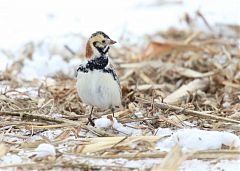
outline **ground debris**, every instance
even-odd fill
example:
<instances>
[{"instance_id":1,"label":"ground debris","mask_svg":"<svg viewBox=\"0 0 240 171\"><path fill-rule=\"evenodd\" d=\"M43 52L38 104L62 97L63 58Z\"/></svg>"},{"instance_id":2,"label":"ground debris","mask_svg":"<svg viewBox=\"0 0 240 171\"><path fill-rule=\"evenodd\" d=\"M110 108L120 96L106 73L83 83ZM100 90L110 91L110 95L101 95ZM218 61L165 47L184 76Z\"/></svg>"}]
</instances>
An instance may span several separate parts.
<instances>
[{"instance_id":1,"label":"ground debris","mask_svg":"<svg viewBox=\"0 0 240 171\"><path fill-rule=\"evenodd\" d=\"M41 78L28 79L36 76L23 79L22 72L28 71L26 67L39 62L35 55L41 48L36 44L30 43L23 47L19 58L11 58L13 64L0 73L0 169L13 168L24 169L69 169L96 170L100 169L113 170L141 170L148 169L154 170L170 168L175 169L183 166L189 161L201 160L215 166L214 162L234 161L238 159L240 154L238 143L240 132L239 122L240 114L240 56L237 38L225 35L217 35L196 31L170 29L164 32L158 32L150 37L149 43L147 47L131 46L111 50L112 62L117 71L121 81L123 96L123 107L115 112L116 119L108 116L112 111L101 111L95 108L94 117L95 127L87 125L90 108L81 102L77 94L75 86L76 81L73 76L74 64L77 66L82 59L83 53L73 51L69 54L69 47L56 51L49 58L49 63L59 62L63 68L63 72L52 69L50 75L40 74ZM219 144L212 149L199 150L201 146L187 153L183 152L179 145L173 146L172 136L180 143L185 141L185 130L193 131L191 135L197 141L206 142L206 137L212 133L220 140L224 139L223 145ZM40 159L33 155L39 151L38 146L42 144L49 146L53 149L51 154ZM170 150L164 150L163 146L157 150L156 146L169 140ZM199 133L199 137L194 136L194 131ZM175 135L181 135L179 141ZM229 140L234 140L235 144L231 144ZM230 137L228 142L224 137ZM161 37L160 41L155 41ZM45 62L41 61L39 65Z\"/></svg>"}]
</instances>

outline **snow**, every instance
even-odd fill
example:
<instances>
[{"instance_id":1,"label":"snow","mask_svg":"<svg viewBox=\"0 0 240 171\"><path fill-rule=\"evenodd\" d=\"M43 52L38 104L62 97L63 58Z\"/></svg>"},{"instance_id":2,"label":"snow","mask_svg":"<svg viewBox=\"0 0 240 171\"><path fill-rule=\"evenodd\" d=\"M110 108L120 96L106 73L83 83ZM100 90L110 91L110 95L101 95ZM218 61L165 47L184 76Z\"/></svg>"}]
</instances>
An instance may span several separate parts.
<instances>
[{"instance_id":1,"label":"snow","mask_svg":"<svg viewBox=\"0 0 240 171\"><path fill-rule=\"evenodd\" d=\"M82 58L72 56L63 46L68 45L73 51L82 54L84 50L86 39L94 32L98 30L102 30L115 40L129 39L132 42L136 42L146 34L150 34L156 31L168 29L169 27L186 28L187 26L182 20L186 12L194 19L194 24L198 26L198 29L209 31L201 19L196 17L195 11L200 10L211 25L222 24L240 24L239 11L240 1L236 0L180 0L175 3L158 5L156 0L145 1L141 0L122 0L117 1L107 0L98 1L90 0L86 1L70 0L54 0L50 1L46 0L39 1L25 0L20 1L8 0L2 0L0 8L0 18L1 22L0 35L0 74L12 65L14 60L18 60L24 44L32 42L34 47L32 59L24 59L24 66L21 71L15 77L25 80L32 80L37 79L50 86L56 84L55 80L49 78L59 73L63 73L71 77L74 77L74 69L82 62ZM228 132L210 131L195 129L180 129L176 131L168 128L159 128L154 131L156 134L148 133L148 135L166 136L157 142L156 149L163 151L170 151L175 144L180 144L184 152L199 150L219 149L224 145L231 147L240 147L240 140L238 136ZM179 170L222 170L229 171L240 170L240 162L237 160L220 160L215 163L201 160L188 160L183 162ZM129 123L126 125L120 123L114 118L111 120L105 117L94 120L96 128L112 131L121 136L130 135L134 136L143 135L143 130L135 128L142 124L140 123ZM90 162L104 165L109 164L123 165L127 167L147 169L153 165L161 162L161 159L131 160L122 159L96 160L87 158L82 159L83 163ZM6 93L13 98L37 98L37 88L32 87L16 88L17 92ZM56 156L56 150L53 145L49 144L40 144L33 152L37 157ZM63 132L60 128L55 130L49 130L29 138L34 141L40 139L44 136L53 141L57 136ZM17 155L8 154L0 158L0 164L15 164L22 163L23 159ZM214 56L213 60L215 60L220 63L226 63L226 59L221 56ZM4 92L11 89L1 81L0 86L0 92ZM24 141L15 137L6 137L5 135L4 140L13 140L19 142ZM141 118L144 112L138 111L134 115ZM224 108L229 108L229 103L227 100L223 103ZM56 147L64 148L68 145L67 142ZM192 127L196 125L187 122L183 122ZM58 117L62 114L53 114L54 117ZM83 130L79 134L86 136ZM18 153L24 156L26 152ZM71 135L71 138L76 138Z\"/></svg>"},{"instance_id":2,"label":"snow","mask_svg":"<svg viewBox=\"0 0 240 171\"><path fill-rule=\"evenodd\" d=\"M229 102L225 102L221 105L225 108L229 108L231 105L231 103Z\"/></svg>"},{"instance_id":3,"label":"snow","mask_svg":"<svg viewBox=\"0 0 240 171\"><path fill-rule=\"evenodd\" d=\"M195 159L193 160L188 160L183 162L179 169L179 171L203 171L203 170L205 171L209 171L211 167L210 162L206 161L204 161ZM195 167L198 166L200 167Z\"/></svg>"},{"instance_id":4,"label":"snow","mask_svg":"<svg viewBox=\"0 0 240 171\"><path fill-rule=\"evenodd\" d=\"M122 166L133 169L138 169L143 170L150 169L154 164L158 164L160 163L162 159L158 159L136 160L131 160L119 158L120 159L109 159L101 160L103 159L86 158L82 158L80 159L81 163L92 165L96 165L108 166L108 165L121 167ZM79 158L77 159L72 159L75 160L79 160Z\"/></svg>"},{"instance_id":5,"label":"snow","mask_svg":"<svg viewBox=\"0 0 240 171\"><path fill-rule=\"evenodd\" d=\"M131 170L137 169L142 171L144 170L151 169L152 166L156 164L160 164L163 160L158 158L156 159L147 159L131 160L119 158L120 159L97 159L93 158L83 157L68 156L67 159L69 160L76 161L79 163L83 164L96 165L103 166L107 166L112 165L110 166L127 167L133 169ZM215 161L207 161L194 159L192 160L187 160L183 162L179 168L179 171L224 171L238 171L240 167L240 161L238 160L230 160L232 161L226 160L220 160L216 163Z\"/></svg>"},{"instance_id":6,"label":"snow","mask_svg":"<svg viewBox=\"0 0 240 171\"><path fill-rule=\"evenodd\" d=\"M20 156L13 154L8 154L0 158L0 165L7 165L16 164L20 164L24 161L23 160ZM14 171L17 169L11 168L6 168L4 169L0 169L0 170L9 171Z\"/></svg>"},{"instance_id":7,"label":"snow","mask_svg":"<svg viewBox=\"0 0 240 171\"><path fill-rule=\"evenodd\" d=\"M55 147L53 145L44 143L42 144L41 144L35 149L35 153L37 158L41 158L49 156L55 156L56 154Z\"/></svg>"},{"instance_id":8,"label":"snow","mask_svg":"<svg viewBox=\"0 0 240 171\"><path fill-rule=\"evenodd\" d=\"M228 132L210 131L201 130L197 129L179 129L169 137L163 140L161 140L157 143L156 148L161 150L162 151L170 151L175 144L179 144L182 148L183 151L204 150L217 149L219 149L224 145L231 147L240 147L240 138L237 136L233 134Z\"/></svg>"},{"instance_id":9,"label":"snow","mask_svg":"<svg viewBox=\"0 0 240 171\"><path fill-rule=\"evenodd\" d=\"M10 65L14 62L13 61L10 57L10 60L9 57L0 50L0 60L1 58L0 67L0 73L4 71L10 66L12 66Z\"/></svg>"},{"instance_id":10,"label":"snow","mask_svg":"<svg viewBox=\"0 0 240 171\"><path fill-rule=\"evenodd\" d=\"M131 135L135 136L142 135L142 131L140 129L130 128L132 127L122 126L124 125L118 122L114 122L113 127L113 128L121 133L125 134L126 135ZM127 124L130 126L131 123Z\"/></svg>"},{"instance_id":11,"label":"snow","mask_svg":"<svg viewBox=\"0 0 240 171\"><path fill-rule=\"evenodd\" d=\"M37 98L38 96L38 88L34 87L21 87L14 89L14 90L9 87L11 86L5 85L1 85L2 83L0 82L0 93L5 93L7 97L11 98L12 99L20 99Z\"/></svg>"},{"instance_id":12,"label":"snow","mask_svg":"<svg viewBox=\"0 0 240 171\"><path fill-rule=\"evenodd\" d=\"M42 136L44 136L48 138L49 140L53 140L55 138L63 132L61 129L56 129L54 130L48 130L43 132L38 135L34 135L32 138L32 140L35 140L42 139Z\"/></svg>"},{"instance_id":13,"label":"snow","mask_svg":"<svg viewBox=\"0 0 240 171\"><path fill-rule=\"evenodd\" d=\"M9 84L8 86L7 83L1 82L0 82L0 93L2 94L9 90L10 88Z\"/></svg>"},{"instance_id":14,"label":"snow","mask_svg":"<svg viewBox=\"0 0 240 171\"><path fill-rule=\"evenodd\" d=\"M167 137L162 139L157 143L156 148L162 151L170 151L175 144L181 144L183 151L203 150L216 149L220 149L224 145L231 147L240 147L240 138L234 134L227 132L214 131L210 131L195 129L181 129L174 131L168 128L158 128L153 135L161 136L165 136ZM133 135L131 136L143 135L142 129L135 129L136 123L129 123L125 126L117 121L114 117L113 120L111 120L105 117L102 117L94 121L96 128L107 129L109 130L109 128L118 131L119 135Z\"/></svg>"},{"instance_id":15,"label":"snow","mask_svg":"<svg viewBox=\"0 0 240 171\"><path fill-rule=\"evenodd\" d=\"M155 134L159 136L167 136L156 143L156 148L160 148L161 151L169 151L174 144L179 143L182 147L191 151L196 150L212 149L212 146L206 143L208 142L212 144L214 148L221 148L221 144L224 144L228 146L232 146L239 147L239 137L233 134L225 132L212 131L208 131L193 129L181 129L176 131L168 128L159 128L155 130ZM53 145L45 143L41 144L36 148L33 151L29 149L19 152L18 155L13 155L7 154L6 156L0 157L0 164L4 165L7 164L15 164L29 161L27 160L25 161L25 158L33 155L37 158L42 158L50 156L56 156L56 151L64 152L72 149L74 144L81 143L81 140L76 139L72 134L70 137L57 146L55 148ZM93 165L118 166L118 167L122 166L132 168L141 168L142 170L149 169L155 164L159 164L162 160L161 158L155 159L141 159L137 160L121 159L97 159L72 155L68 154L61 156L67 160L73 160L79 163L83 163ZM197 170L216 171L223 170L228 171L232 171L239 170L240 164L240 160L229 160L207 161L194 159L192 160L187 160L183 162L179 169L181 171L199 171ZM112 130L111 126L115 125L115 129L121 129L125 130L127 127L124 126L117 122L117 120L113 119L113 123L108 119L103 117L95 120L95 125L97 122L102 129L106 128L109 132ZM27 141L41 139L42 136L48 137L48 139L53 140L58 135L62 133L63 130L58 129L54 130L49 130L37 135L35 135ZM168 149L164 150L162 147L163 143L165 145L170 145ZM136 126L137 124L132 123L131 126ZM128 130L127 133L129 134L132 132ZM203 141L198 140L199 136ZM119 130L119 135L123 134ZM68 141L72 138L73 141ZM133 144L129 145L132 146Z\"/></svg>"},{"instance_id":16,"label":"snow","mask_svg":"<svg viewBox=\"0 0 240 171\"><path fill-rule=\"evenodd\" d=\"M19 94L15 96L19 98L22 93L23 98L25 94L27 97L34 98L38 97L38 88L32 87L19 87L21 88L16 88L16 90L18 93Z\"/></svg>"},{"instance_id":17,"label":"snow","mask_svg":"<svg viewBox=\"0 0 240 171\"><path fill-rule=\"evenodd\" d=\"M109 128L113 127L112 128L120 133L120 135L134 135L132 136L142 135L142 131L138 129L135 129L130 127L129 128L130 124L127 125L129 125L128 127L123 125L124 124L119 123L114 117L112 122L109 118L103 117L98 119L97 119L94 121L96 129L97 128Z\"/></svg>"},{"instance_id":18,"label":"snow","mask_svg":"<svg viewBox=\"0 0 240 171\"><path fill-rule=\"evenodd\" d=\"M69 34L57 37L49 37L44 40L45 41L40 42L36 48L35 47L34 52L32 58L33 59L25 59L24 62L24 66L20 73L18 74L21 79L27 80L40 79L38 80L45 79L46 77L50 77L53 76L58 73L63 73L71 77L74 77L74 68L76 68L82 61L81 59L73 57L68 57L69 53L64 46L67 45L71 48L74 52L83 51L82 46L83 48L83 39L77 35ZM67 56L66 57L61 55L65 54Z\"/></svg>"},{"instance_id":19,"label":"snow","mask_svg":"<svg viewBox=\"0 0 240 171\"><path fill-rule=\"evenodd\" d=\"M233 24L238 24L240 23L238 11L239 4L239 0L210 0L212 1L204 0L180 0L174 3L159 5L156 0L147 1L141 0L126 0L118 1L104 0L100 1L92 0L85 1L71 0L51 0L53 1L44 0L36 2L29 0L16 1L12 0L2 0L0 8L0 20L2 21L0 35L0 47L5 48L16 47L29 41L39 41L45 37L63 35L66 33L80 33L87 37L97 30L103 30L116 39L120 38L122 34L134 36L139 36L157 31L166 29L170 27L175 27L182 28L187 26L184 23L180 21L185 13L192 15L199 9L212 24L222 23ZM204 25L200 20L200 24Z\"/></svg>"},{"instance_id":20,"label":"snow","mask_svg":"<svg viewBox=\"0 0 240 171\"><path fill-rule=\"evenodd\" d=\"M24 61L24 66L20 74L20 78L27 80L38 79L43 79L47 76L52 77L50 76L54 76L57 73L63 73L72 77L74 77L74 67L75 67L80 64L81 60L77 59L72 60L69 62L64 61L62 57L58 55L54 55L49 58L48 56L39 56L36 54L35 56L34 54L33 60L30 60L28 59Z\"/></svg>"},{"instance_id":21,"label":"snow","mask_svg":"<svg viewBox=\"0 0 240 171\"><path fill-rule=\"evenodd\" d=\"M240 161L238 160L220 160L220 161L216 163L212 163L209 161L204 161L195 159L193 160L188 160L183 162L179 169L179 171L214 171L236 171L240 170ZM197 166L199 167L196 167Z\"/></svg>"},{"instance_id":22,"label":"snow","mask_svg":"<svg viewBox=\"0 0 240 171\"><path fill-rule=\"evenodd\" d=\"M93 122L95 123L95 127L98 128L107 128L111 126L113 125L111 124L113 124L111 120L105 117L97 119Z\"/></svg>"},{"instance_id":23,"label":"snow","mask_svg":"<svg viewBox=\"0 0 240 171\"><path fill-rule=\"evenodd\" d=\"M142 111L138 111L134 113L135 116L139 118L144 117L144 112Z\"/></svg>"},{"instance_id":24,"label":"snow","mask_svg":"<svg viewBox=\"0 0 240 171\"><path fill-rule=\"evenodd\" d=\"M231 161L227 160L221 160L221 161L217 163L214 167L214 170L218 170L231 171L235 171L240 170L240 160L229 160Z\"/></svg>"},{"instance_id":25,"label":"snow","mask_svg":"<svg viewBox=\"0 0 240 171\"><path fill-rule=\"evenodd\" d=\"M202 1L192 0L177 1L174 3L159 4L157 0L145 1L141 0L121 1L113 1L109 0L97 1L92 0L86 1L81 1L73 0L70 2L66 0L53 0L50 2L46 0L35 2L28 0L17 1L11 0L2 0L0 8L0 20L2 21L0 31L0 48L7 49L11 49L16 61L23 45L33 41L34 48L33 59L28 59L24 60L24 66L20 73L16 75L25 80L44 79L48 76L53 76L58 73L63 73L71 77L74 75L74 69L83 61L78 58L69 58L66 60L60 55L68 53L64 46L67 45L75 52L84 52L84 45L87 38L95 31L101 30L107 33L115 40L127 38L130 42L139 42L139 38L143 38L143 35L148 34L171 27L182 28L188 27L182 20L185 13L188 13L202 30L209 31L201 20L194 15L199 8L204 15L210 21L212 26L220 23L231 24L240 24L240 20L238 16L238 7L239 1L235 0L224 0L220 1L216 0L209 1L205 0ZM0 50L0 56L1 60L0 67L0 71L4 71L9 66L13 63L13 59L8 57ZM122 46L120 44L115 46Z\"/></svg>"},{"instance_id":26,"label":"snow","mask_svg":"<svg viewBox=\"0 0 240 171\"><path fill-rule=\"evenodd\" d=\"M7 164L20 164L22 161L21 157L20 157L16 155L12 155L8 154L6 155L1 158L2 162L2 163Z\"/></svg>"},{"instance_id":27,"label":"snow","mask_svg":"<svg viewBox=\"0 0 240 171\"><path fill-rule=\"evenodd\" d=\"M158 128L155 132L155 134L153 135L160 136L169 136L173 134L173 131L169 128Z\"/></svg>"}]
</instances>

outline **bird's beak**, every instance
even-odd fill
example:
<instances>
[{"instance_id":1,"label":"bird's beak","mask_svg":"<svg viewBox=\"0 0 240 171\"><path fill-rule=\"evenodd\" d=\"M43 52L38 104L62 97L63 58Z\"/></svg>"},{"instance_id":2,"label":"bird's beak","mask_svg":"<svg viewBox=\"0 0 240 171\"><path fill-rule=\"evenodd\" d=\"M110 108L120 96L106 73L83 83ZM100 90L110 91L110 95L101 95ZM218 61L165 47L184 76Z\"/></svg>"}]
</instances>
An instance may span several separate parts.
<instances>
[{"instance_id":1,"label":"bird's beak","mask_svg":"<svg viewBox=\"0 0 240 171\"><path fill-rule=\"evenodd\" d=\"M109 44L112 45L118 42L115 41L110 39L110 40Z\"/></svg>"}]
</instances>

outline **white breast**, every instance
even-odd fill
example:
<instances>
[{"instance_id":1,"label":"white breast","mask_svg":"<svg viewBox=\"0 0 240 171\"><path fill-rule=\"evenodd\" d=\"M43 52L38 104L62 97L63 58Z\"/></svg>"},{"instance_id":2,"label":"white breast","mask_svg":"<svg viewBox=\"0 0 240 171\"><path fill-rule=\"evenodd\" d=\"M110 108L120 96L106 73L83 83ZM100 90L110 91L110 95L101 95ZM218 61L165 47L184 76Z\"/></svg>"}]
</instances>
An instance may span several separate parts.
<instances>
[{"instance_id":1,"label":"white breast","mask_svg":"<svg viewBox=\"0 0 240 171\"><path fill-rule=\"evenodd\" d=\"M112 108L112 107L121 106L121 90L118 83L117 82L110 73L105 73L100 70L95 70L91 71L86 72L88 73L80 72L78 73L77 80L77 90L80 97L83 102L90 105L103 109Z\"/></svg>"}]
</instances>

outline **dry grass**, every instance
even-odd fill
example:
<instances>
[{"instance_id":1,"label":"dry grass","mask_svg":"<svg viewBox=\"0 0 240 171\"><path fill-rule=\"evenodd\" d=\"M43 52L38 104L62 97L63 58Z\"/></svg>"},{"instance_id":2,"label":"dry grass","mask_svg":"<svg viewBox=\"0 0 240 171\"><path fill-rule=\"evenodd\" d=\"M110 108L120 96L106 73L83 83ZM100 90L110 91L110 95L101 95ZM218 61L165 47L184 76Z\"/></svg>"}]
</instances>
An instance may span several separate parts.
<instances>
[{"instance_id":1,"label":"dry grass","mask_svg":"<svg viewBox=\"0 0 240 171\"><path fill-rule=\"evenodd\" d=\"M10 90L2 92L0 96L0 127L1 133L0 156L8 153L16 154L23 149L30 150L37 147L40 143L47 142L57 146L64 143L69 147L64 151L58 151L56 156L44 159L39 162L32 156L24 164L8 165L1 165L0 168L16 167L23 170L32 168L43 169L64 168L90 170L106 169L111 170L130 170L134 168L103 165L94 165L81 162L81 158L96 158L100 159L115 158L123 158L134 160L149 158L165 158L162 165L157 165L152 168L169 168L169 157L172 153L167 154L158 150L154 149L155 142L162 137L149 137L144 135L160 127L176 129L186 127L185 122L193 123L199 129L223 131L229 130L240 136L240 54L238 40L238 33L233 30L234 36L207 34L201 32L181 31L171 29L165 32L156 33L148 38L149 45L144 50L134 45L125 44L121 49L112 49L113 64L119 74L121 82L123 95L123 108L116 112L117 120L123 124L131 122L141 122L143 127L137 127L145 133L140 137L118 137L116 130L102 130L86 125L88 114L87 106L81 103L75 88L75 80L63 74L59 74L54 77L56 85L50 85L46 82L40 83L36 80L29 82L17 79L16 72L21 71L24 59L30 58L35 49L30 46L26 46L20 59L7 70L0 75L0 80L3 84L11 86ZM177 147L173 149L174 154L178 154L174 160L176 165L173 170L177 168L183 160L193 158L203 159L236 158L240 152L224 146L222 150L197 152L187 156L182 154ZM45 136L41 136L41 139L22 143L16 140L28 140L31 136L38 135L46 130L62 129L62 133L57 135L51 140ZM33 98L16 90L19 87L35 87L38 93L37 97ZM110 111L96 111L95 116L110 114ZM87 134L79 134L83 130L92 133L93 138L88 139ZM72 57L66 50L62 57L68 59ZM164 42L153 41L159 37L165 38ZM75 160L68 160L65 156L75 156ZM139 111L143 113L142 117L133 114ZM75 136L79 140L68 139ZM137 146L130 145L137 142ZM79 53L75 53L77 59ZM56 113L61 115L55 117ZM5 137L15 137L11 139Z\"/></svg>"}]
</instances>

